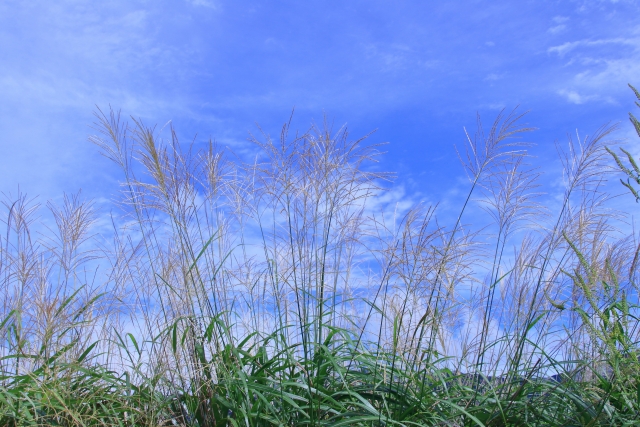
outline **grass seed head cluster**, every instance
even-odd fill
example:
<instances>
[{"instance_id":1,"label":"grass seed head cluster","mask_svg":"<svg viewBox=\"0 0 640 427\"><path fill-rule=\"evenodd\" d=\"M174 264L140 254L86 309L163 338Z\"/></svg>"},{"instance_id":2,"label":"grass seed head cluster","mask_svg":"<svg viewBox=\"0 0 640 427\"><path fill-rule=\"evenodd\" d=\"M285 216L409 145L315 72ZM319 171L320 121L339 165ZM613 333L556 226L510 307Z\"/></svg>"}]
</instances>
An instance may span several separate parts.
<instances>
[{"instance_id":1,"label":"grass seed head cluster","mask_svg":"<svg viewBox=\"0 0 640 427\"><path fill-rule=\"evenodd\" d=\"M110 218L77 195L65 196L61 206L47 204L52 221L39 222L41 207L22 193L3 198L3 232L0 243L0 425L169 425L202 426L439 425L462 426L633 425L640 412L637 263L640 247L624 226L625 215L612 209L608 178L620 169L640 184L638 168L627 151L630 168L608 147L612 126L557 146L563 170L559 197L543 199L538 182L543 172L532 167L522 113L500 114L488 129L478 120L475 133L466 133L467 146L457 151L470 183L457 215L441 215L437 205L392 210L379 201L393 175L377 171L378 146L350 138L345 127L336 131L325 123L300 134L286 123L277 139L261 131L251 138L259 155L244 163L211 142L203 149L181 144L172 128L167 139L138 120L124 121L118 113L97 111L93 144L122 171L122 196ZM638 197L631 181L622 182Z\"/></svg>"}]
</instances>

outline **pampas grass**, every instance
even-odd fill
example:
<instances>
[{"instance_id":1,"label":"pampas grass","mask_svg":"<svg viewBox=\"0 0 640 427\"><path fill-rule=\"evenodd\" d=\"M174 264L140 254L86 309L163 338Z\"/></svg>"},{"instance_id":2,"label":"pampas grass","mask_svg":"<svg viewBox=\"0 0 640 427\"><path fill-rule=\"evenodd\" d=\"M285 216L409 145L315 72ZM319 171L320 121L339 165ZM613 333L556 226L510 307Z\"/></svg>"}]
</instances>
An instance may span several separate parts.
<instances>
[{"instance_id":1,"label":"pampas grass","mask_svg":"<svg viewBox=\"0 0 640 427\"><path fill-rule=\"evenodd\" d=\"M167 141L139 120L123 121L118 112L97 110L93 144L122 171L122 192L117 215L107 219L79 195L66 196L61 206L47 205L52 220L38 226L39 205L22 194L5 197L0 256L1 331L0 424L5 425L182 425L186 426L347 425L606 426L633 425L640 409L638 330L637 244L618 229L620 214L608 208L607 177L614 173L606 145L614 128L608 127L558 147L563 169L563 191L553 204L544 203L538 182L542 172L529 165L532 146L521 139L532 129L522 125L523 113L500 114L487 130L478 118L476 133L467 132L467 146L458 151L470 183L458 215L441 216L437 206L416 206L403 212L386 209L378 201L393 175L377 171L378 146L350 137L345 127L335 130L325 123L297 133L287 122L276 140L263 131L251 138L258 156L250 164L236 160L212 142L203 150L181 144L172 128ZM479 223L481 208L490 224ZM623 172L633 174L615 157Z\"/></svg>"}]
</instances>

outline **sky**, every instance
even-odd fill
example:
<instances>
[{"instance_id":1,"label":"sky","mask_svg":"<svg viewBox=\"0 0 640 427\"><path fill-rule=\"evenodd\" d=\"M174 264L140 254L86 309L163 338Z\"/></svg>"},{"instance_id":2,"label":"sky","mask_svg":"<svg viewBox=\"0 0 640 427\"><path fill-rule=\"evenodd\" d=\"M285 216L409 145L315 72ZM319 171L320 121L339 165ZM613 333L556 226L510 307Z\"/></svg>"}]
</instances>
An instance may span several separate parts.
<instances>
[{"instance_id":1,"label":"sky","mask_svg":"<svg viewBox=\"0 0 640 427\"><path fill-rule=\"evenodd\" d=\"M113 199L118 189L119 172L88 141L96 108L112 108L160 127L171 121L184 142L213 140L240 153L251 150L246 138L259 127L276 136L295 107L294 126L302 130L326 117L337 127L346 124L355 138L376 130L369 142L388 142L379 168L399 173L395 185L406 198L438 200L452 195L464 176L453 147L465 144L464 127L474 128L477 113L489 123L501 109L530 111L524 122L539 129L526 138L537 145L534 152L545 169L560 171L553 142L566 140L566 134L589 134L605 123L622 122L617 137L638 144L626 114L636 108L628 83L640 86L640 0L488 1L281 1L201 0L179 1L1 1L0 8L0 191L6 194L20 190L43 200L59 200L64 192L81 191L86 198Z\"/></svg>"}]
</instances>

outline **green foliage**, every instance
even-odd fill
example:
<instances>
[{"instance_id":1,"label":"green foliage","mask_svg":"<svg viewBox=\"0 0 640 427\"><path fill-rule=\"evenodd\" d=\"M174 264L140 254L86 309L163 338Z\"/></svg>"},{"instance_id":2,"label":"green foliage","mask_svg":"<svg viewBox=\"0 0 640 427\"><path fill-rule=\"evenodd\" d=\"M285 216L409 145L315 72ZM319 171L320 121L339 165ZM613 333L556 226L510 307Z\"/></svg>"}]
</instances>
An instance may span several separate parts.
<instances>
[{"instance_id":1,"label":"green foliage","mask_svg":"<svg viewBox=\"0 0 640 427\"><path fill-rule=\"evenodd\" d=\"M28 374L12 376L0 393L1 425L58 425L62 426L103 425L275 426L341 426L396 425L400 426L451 425L487 426L549 426L554 425L607 426L632 425L640 410L638 399L639 359L629 357L628 348L620 343L628 340L625 329L618 330L616 336L605 335L611 328L604 322L590 320L589 327L619 350L602 356L607 372L592 371L595 379L587 381L576 376L581 371L592 369L589 365L577 362L572 374L559 380L545 378L539 375L547 367L561 363L553 360L537 364L522 375L490 378L480 374L457 374L446 368L438 368L436 362L411 368L395 354L375 347L375 342L359 346L348 331L333 329L322 344L314 346L314 358L301 359L299 345L288 344L282 330L249 345L251 335L236 345L228 345L217 354L207 355L196 348L203 373L185 388L172 387L169 395L157 392L159 378L145 378L144 384L133 385L124 376L78 360L60 362L62 351ZM622 300L605 308L602 314L622 324L629 312Z\"/></svg>"}]
</instances>

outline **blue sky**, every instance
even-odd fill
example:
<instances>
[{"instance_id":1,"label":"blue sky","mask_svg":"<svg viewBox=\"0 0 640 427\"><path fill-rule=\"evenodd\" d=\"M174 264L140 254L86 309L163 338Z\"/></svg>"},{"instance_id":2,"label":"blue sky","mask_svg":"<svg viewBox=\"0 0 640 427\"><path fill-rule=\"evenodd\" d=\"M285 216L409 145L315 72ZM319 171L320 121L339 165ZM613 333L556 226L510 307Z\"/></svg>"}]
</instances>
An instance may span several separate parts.
<instances>
[{"instance_id":1,"label":"blue sky","mask_svg":"<svg viewBox=\"0 0 640 427\"><path fill-rule=\"evenodd\" d=\"M618 136L636 142L626 114L635 108L627 83L640 86L640 2L631 0L535 1L321 1L239 1L211 0L173 1L2 1L0 9L0 192L15 192L18 188L45 201L81 189L86 197L111 198L117 190L118 173L87 140L95 106L121 108L124 114L142 118L148 124L172 122L186 143L197 134L197 142L211 138L240 152L247 149L247 133L255 130L254 122L275 135L295 106L295 125L302 129L326 115L338 126L347 123L355 138L377 128L370 142L389 142L381 168L399 173L399 183L407 197L441 199L458 186L463 173L452 146L464 144L463 126L474 127L476 111L489 123L501 108L531 110L525 122L540 129L527 137L538 145L534 152L549 172L561 168L554 156L554 142L579 129L583 135L608 122L623 121Z\"/></svg>"}]
</instances>

